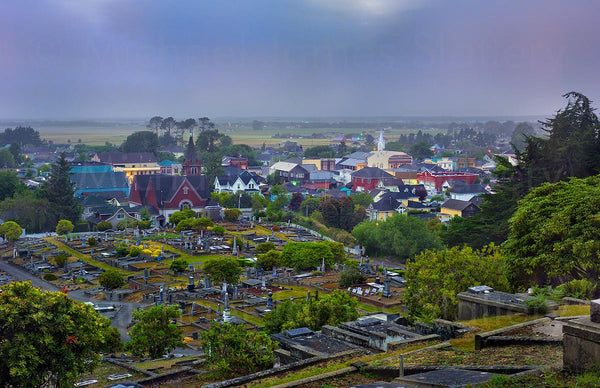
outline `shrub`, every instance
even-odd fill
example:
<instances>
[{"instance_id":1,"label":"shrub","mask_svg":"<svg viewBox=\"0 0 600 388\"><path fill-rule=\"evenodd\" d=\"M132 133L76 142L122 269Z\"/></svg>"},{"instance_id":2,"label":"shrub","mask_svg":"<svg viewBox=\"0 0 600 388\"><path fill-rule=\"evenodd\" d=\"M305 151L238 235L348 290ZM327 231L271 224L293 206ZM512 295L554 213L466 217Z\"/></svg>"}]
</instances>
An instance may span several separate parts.
<instances>
[{"instance_id":1,"label":"shrub","mask_svg":"<svg viewBox=\"0 0 600 388\"><path fill-rule=\"evenodd\" d=\"M270 251L275 249L275 243L274 243L270 241L266 241L268 242L264 242L257 244L256 250L257 252L266 253Z\"/></svg>"},{"instance_id":2,"label":"shrub","mask_svg":"<svg viewBox=\"0 0 600 388\"><path fill-rule=\"evenodd\" d=\"M134 257L139 256L139 255L142 251L142 249L136 246L132 246L129 251L129 256Z\"/></svg>"},{"instance_id":3,"label":"shrub","mask_svg":"<svg viewBox=\"0 0 600 388\"><path fill-rule=\"evenodd\" d=\"M134 220L130 218L126 218L118 222L116 226L118 230L123 230L127 228L133 228L135 224L135 220Z\"/></svg>"},{"instance_id":4,"label":"shrub","mask_svg":"<svg viewBox=\"0 0 600 388\"><path fill-rule=\"evenodd\" d=\"M100 221L97 225L97 230L100 231L105 231L113 228L113 224L108 221Z\"/></svg>"},{"instance_id":5,"label":"shrub","mask_svg":"<svg viewBox=\"0 0 600 388\"><path fill-rule=\"evenodd\" d=\"M52 281L57 280L57 276L53 274L49 273L43 276L43 279L47 281Z\"/></svg>"},{"instance_id":6,"label":"shrub","mask_svg":"<svg viewBox=\"0 0 600 388\"><path fill-rule=\"evenodd\" d=\"M272 268L280 266L280 262L281 252L275 250L271 250L263 254L258 254L258 261L260 264L262 269L267 270L272 270Z\"/></svg>"},{"instance_id":7,"label":"shrub","mask_svg":"<svg viewBox=\"0 0 600 388\"><path fill-rule=\"evenodd\" d=\"M55 262L58 267L64 267L67 261L68 257L68 255L64 254L59 254L55 256Z\"/></svg>"},{"instance_id":8,"label":"shrub","mask_svg":"<svg viewBox=\"0 0 600 388\"><path fill-rule=\"evenodd\" d=\"M97 241L95 237L89 237L87 240L87 244L91 246L95 246L97 243Z\"/></svg>"},{"instance_id":9,"label":"shrub","mask_svg":"<svg viewBox=\"0 0 600 388\"><path fill-rule=\"evenodd\" d=\"M362 283L367 279L360 272L357 268L350 268L340 273L340 277L339 286L345 288L350 287L356 284Z\"/></svg>"},{"instance_id":10,"label":"shrub","mask_svg":"<svg viewBox=\"0 0 600 388\"><path fill-rule=\"evenodd\" d=\"M126 246L122 245L116 247L116 256L118 257L122 257L126 256L130 254L130 251Z\"/></svg>"},{"instance_id":11,"label":"shrub","mask_svg":"<svg viewBox=\"0 0 600 388\"><path fill-rule=\"evenodd\" d=\"M548 313L548 306L546 303L546 297L541 296L530 298L525 300L525 305L526 303L528 313L532 314L536 313L542 315Z\"/></svg>"},{"instance_id":12,"label":"shrub","mask_svg":"<svg viewBox=\"0 0 600 388\"><path fill-rule=\"evenodd\" d=\"M218 225L214 227L213 226L212 230L215 234L222 235L225 233L225 228L219 225Z\"/></svg>"},{"instance_id":13,"label":"shrub","mask_svg":"<svg viewBox=\"0 0 600 388\"><path fill-rule=\"evenodd\" d=\"M242 214L243 214L242 211L236 208L233 208L229 209L225 209L224 212L224 219L231 222L237 221Z\"/></svg>"},{"instance_id":14,"label":"shrub","mask_svg":"<svg viewBox=\"0 0 600 388\"><path fill-rule=\"evenodd\" d=\"M272 228L272 231L276 232L280 231L280 227L278 225L274 225Z\"/></svg>"},{"instance_id":15,"label":"shrub","mask_svg":"<svg viewBox=\"0 0 600 388\"><path fill-rule=\"evenodd\" d=\"M124 282L123 276L117 271L113 269L109 269L99 275L99 284L108 289L113 289L118 288L122 286Z\"/></svg>"},{"instance_id":16,"label":"shrub","mask_svg":"<svg viewBox=\"0 0 600 388\"><path fill-rule=\"evenodd\" d=\"M181 258L177 258L172 262L169 269L175 272L181 272L185 271L188 267L188 263L185 259Z\"/></svg>"},{"instance_id":17,"label":"shrub","mask_svg":"<svg viewBox=\"0 0 600 388\"><path fill-rule=\"evenodd\" d=\"M586 279L574 279L558 287L564 291L564 296L567 296L580 299L588 299L592 298L596 287L596 284Z\"/></svg>"}]
</instances>

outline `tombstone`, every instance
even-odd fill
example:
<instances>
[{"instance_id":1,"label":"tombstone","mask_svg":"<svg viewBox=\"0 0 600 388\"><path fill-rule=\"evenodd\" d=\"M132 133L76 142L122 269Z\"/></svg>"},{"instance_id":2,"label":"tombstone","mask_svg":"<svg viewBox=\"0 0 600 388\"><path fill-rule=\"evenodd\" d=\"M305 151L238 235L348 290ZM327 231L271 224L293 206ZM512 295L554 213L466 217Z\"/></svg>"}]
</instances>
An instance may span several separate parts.
<instances>
[{"instance_id":1,"label":"tombstone","mask_svg":"<svg viewBox=\"0 0 600 388\"><path fill-rule=\"evenodd\" d=\"M205 240L205 246L204 250L208 252L210 249L210 245L209 240L207 237Z\"/></svg>"},{"instance_id":2,"label":"tombstone","mask_svg":"<svg viewBox=\"0 0 600 388\"><path fill-rule=\"evenodd\" d=\"M253 229L254 227L254 221L252 221L250 225L250 228Z\"/></svg>"},{"instance_id":3,"label":"tombstone","mask_svg":"<svg viewBox=\"0 0 600 388\"><path fill-rule=\"evenodd\" d=\"M237 286L234 286L233 291L233 299L236 300L239 298L239 291Z\"/></svg>"},{"instance_id":4,"label":"tombstone","mask_svg":"<svg viewBox=\"0 0 600 388\"><path fill-rule=\"evenodd\" d=\"M323 257L322 259L321 272L325 272L325 260Z\"/></svg>"},{"instance_id":5,"label":"tombstone","mask_svg":"<svg viewBox=\"0 0 600 388\"><path fill-rule=\"evenodd\" d=\"M310 300L311 294L310 295L310 290L307 290L306 301L308 302Z\"/></svg>"},{"instance_id":6,"label":"tombstone","mask_svg":"<svg viewBox=\"0 0 600 388\"><path fill-rule=\"evenodd\" d=\"M363 264L364 263L364 259L362 255L360 258L360 264Z\"/></svg>"},{"instance_id":7,"label":"tombstone","mask_svg":"<svg viewBox=\"0 0 600 388\"><path fill-rule=\"evenodd\" d=\"M163 304L164 290L164 286L160 286L159 293L159 299L158 304Z\"/></svg>"},{"instance_id":8,"label":"tombstone","mask_svg":"<svg viewBox=\"0 0 600 388\"><path fill-rule=\"evenodd\" d=\"M187 240L184 244L186 251L188 248L188 243Z\"/></svg>"},{"instance_id":9,"label":"tombstone","mask_svg":"<svg viewBox=\"0 0 600 388\"><path fill-rule=\"evenodd\" d=\"M264 290L262 291L266 290L266 284L265 279L266 278L262 277L261 282L261 290Z\"/></svg>"},{"instance_id":10,"label":"tombstone","mask_svg":"<svg viewBox=\"0 0 600 388\"><path fill-rule=\"evenodd\" d=\"M197 239L197 244L199 247L202 243L201 239L199 236Z\"/></svg>"},{"instance_id":11,"label":"tombstone","mask_svg":"<svg viewBox=\"0 0 600 388\"><path fill-rule=\"evenodd\" d=\"M219 302L217 305L217 315L220 316L221 316L221 305Z\"/></svg>"},{"instance_id":12,"label":"tombstone","mask_svg":"<svg viewBox=\"0 0 600 388\"><path fill-rule=\"evenodd\" d=\"M277 268L275 267L273 267L272 277L273 276L275 278L279 277L278 276L277 272Z\"/></svg>"},{"instance_id":13,"label":"tombstone","mask_svg":"<svg viewBox=\"0 0 600 388\"><path fill-rule=\"evenodd\" d=\"M287 228L290 228L290 221L288 218L287 224Z\"/></svg>"},{"instance_id":14,"label":"tombstone","mask_svg":"<svg viewBox=\"0 0 600 388\"><path fill-rule=\"evenodd\" d=\"M68 241L68 237L69 236L65 235L65 243L69 242Z\"/></svg>"},{"instance_id":15,"label":"tombstone","mask_svg":"<svg viewBox=\"0 0 600 388\"><path fill-rule=\"evenodd\" d=\"M138 233L137 238L137 244L135 245L139 246L140 244L140 238Z\"/></svg>"},{"instance_id":16,"label":"tombstone","mask_svg":"<svg viewBox=\"0 0 600 388\"><path fill-rule=\"evenodd\" d=\"M236 225L236 232L239 232L239 225Z\"/></svg>"},{"instance_id":17,"label":"tombstone","mask_svg":"<svg viewBox=\"0 0 600 388\"><path fill-rule=\"evenodd\" d=\"M84 247L86 246L85 238L82 238L81 246Z\"/></svg>"},{"instance_id":18,"label":"tombstone","mask_svg":"<svg viewBox=\"0 0 600 388\"><path fill-rule=\"evenodd\" d=\"M211 288L211 285L210 280L207 276L204 281L204 288Z\"/></svg>"},{"instance_id":19,"label":"tombstone","mask_svg":"<svg viewBox=\"0 0 600 388\"><path fill-rule=\"evenodd\" d=\"M187 288L189 292L193 292L195 288L194 282L194 278L193 276L189 276L189 279Z\"/></svg>"},{"instance_id":20,"label":"tombstone","mask_svg":"<svg viewBox=\"0 0 600 388\"><path fill-rule=\"evenodd\" d=\"M185 311L185 303L184 301L180 301L179 303L179 307L183 314Z\"/></svg>"},{"instance_id":21,"label":"tombstone","mask_svg":"<svg viewBox=\"0 0 600 388\"><path fill-rule=\"evenodd\" d=\"M223 284L221 292L221 299L225 299L227 295L227 283L225 282L223 282Z\"/></svg>"},{"instance_id":22,"label":"tombstone","mask_svg":"<svg viewBox=\"0 0 600 388\"><path fill-rule=\"evenodd\" d=\"M375 265L375 272L377 273L379 269L379 265L377 265L379 264Z\"/></svg>"},{"instance_id":23,"label":"tombstone","mask_svg":"<svg viewBox=\"0 0 600 388\"><path fill-rule=\"evenodd\" d=\"M108 235L109 234L105 233L105 242L108 242Z\"/></svg>"},{"instance_id":24,"label":"tombstone","mask_svg":"<svg viewBox=\"0 0 600 388\"><path fill-rule=\"evenodd\" d=\"M246 268L246 278L249 279L251 278L251 270L250 268Z\"/></svg>"},{"instance_id":25,"label":"tombstone","mask_svg":"<svg viewBox=\"0 0 600 388\"><path fill-rule=\"evenodd\" d=\"M192 302L191 311L191 315L194 316L197 314L196 309L196 303L194 302Z\"/></svg>"},{"instance_id":26,"label":"tombstone","mask_svg":"<svg viewBox=\"0 0 600 388\"><path fill-rule=\"evenodd\" d=\"M377 284L381 284L381 278L378 276L376 276L375 279L375 283Z\"/></svg>"},{"instance_id":27,"label":"tombstone","mask_svg":"<svg viewBox=\"0 0 600 388\"><path fill-rule=\"evenodd\" d=\"M227 292L225 292L224 299L224 310L228 310L227 311L230 309L229 302L229 297Z\"/></svg>"},{"instance_id":28,"label":"tombstone","mask_svg":"<svg viewBox=\"0 0 600 388\"><path fill-rule=\"evenodd\" d=\"M163 237L166 237L166 229L163 233Z\"/></svg>"},{"instance_id":29,"label":"tombstone","mask_svg":"<svg viewBox=\"0 0 600 388\"><path fill-rule=\"evenodd\" d=\"M352 287L348 287L347 292L352 292Z\"/></svg>"},{"instance_id":30,"label":"tombstone","mask_svg":"<svg viewBox=\"0 0 600 388\"><path fill-rule=\"evenodd\" d=\"M129 241L127 237L125 240L125 244L128 245L129 245Z\"/></svg>"},{"instance_id":31,"label":"tombstone","mask_svg":"<svg viewBox=\"0 0 600 388\"><path fill-rule=\"evenodd\" d=\"M247 240L246 242L246 250L249 250L250 246L249 242Z\"/></svg>"},{"instance_id":32,"label":"tombstone","mask_svg":"<svg viewBox=\"0 0 600 388\"><path fill-rule=\"evenodd\" d=\"M272 295L272 292L269 292L268 295L267 303L266 308L271 310L275 307L274 306Z\"/></svg>"},{"instance_id":33,"label":"tombstone","mask_svg":"<svg viewBox=\"0 0 600 388\"><path fill-rule=\"evenodd\" d=\"M184 233L182 230L180 236L183 241L184 238Z\"/></svg>"},{"instance_id":34,"label":"tombstone","mask_svg":"<svg viewBox=\"0 0 600 388\"><path fill-rule=\"evenodd\" d=\"M384 267L383 270L383 276L386 277L387 277L388 274L387 267Z\"/></svg>"},{"instance_id":35,"label":"tombstone","mask_svg":"<svg viewBox=\"0 0 600 388\"><path fill-rule=\"evenodd\" d=\"M148 248L147 247L146 243L143 243L143 248L144 250Z\"/></svg>"},{"instance_id":36,"label":"tombstone","mask_svg":"<svg viewBox=\"0 0 600 388\"><path fill-rule=\"evenodd\" d=\"M30 264L32 268L34 267L33 258L33 256L30 256ZM45 256L44 257L45 259Z\"/></svg>"},{"instance_id":37,"label":"tombstone","mask_svg":"<svg viewBox=\"0 0 600 388\"><path fill-rule=\"evenodd\" d=\"M147 285L149 277L149 271L146 267L146 269L144 269L144 280L146 285Z\"/></svg>"},{"instance_id":38,"label":"tombstone","mask_svg":"<svg viewBox=\"0 0 600 388\"><path fill-rule=\"evenodd\" d=\"M351 294L356 294L357 293L357 289L355 288L353 288L351 292L353 293Z\"/></svg>"},{"instance_id":39,"label":"tombstone","mask_svg":"<svg viewBox=\"0 0 600 388\"><path fill-rule=\"evenodd\" d=\"M364 296L369 296L370 292L370 289L366 289L364 292Z\"/></svg>"},{"instance_id":40,"label":"tombstone","mask_svg":"<svg viewBox=\"0 0 600 388\"><path fill-rule=\"evenodd\" d=\"M161 256L164 255L164 246L161 245Z\"/></svg>"},{"instance_id":41,"label":"tombstone","mask_svg":"<svg viewBox=\"0 0 600 388\"><path fill-rule=\"evenodd\" d=\"M173 295L171 291L169 289L168 296L168 305L172 305L172 301Z\"/></svg>"},{"instance_id":42,"label":"tombstone","mask_svg":"<svg viewBox=\"0 0 600 388\"><path fill-rule=\"evenodd\" d=\"M245 291L243 292L242 293L242 299L246 299L246 295L247 296Z\"/></svg>"},{"instance_id":43,"label":"tombstone","mask_svg":"<svg viewBox=\"0 0 600 388\"><path fill-rule=\"evenodd\" d=\"M384 287L383 291L382 296L387 298L391 297L390 285L391 281L389 277L386 277L384 280Z\"/></svg>"},{"instance_id":44,"label":"tombstone","mask_svg":"<svg viewBox=\"0 0 600 388\"><path fill-rule=\"evenodd\" d=\"M234 236L233 243L233 248L232 253L233 255L237 255L238 252L237 247L237 237Z\"/></svg>"}]
</instances>

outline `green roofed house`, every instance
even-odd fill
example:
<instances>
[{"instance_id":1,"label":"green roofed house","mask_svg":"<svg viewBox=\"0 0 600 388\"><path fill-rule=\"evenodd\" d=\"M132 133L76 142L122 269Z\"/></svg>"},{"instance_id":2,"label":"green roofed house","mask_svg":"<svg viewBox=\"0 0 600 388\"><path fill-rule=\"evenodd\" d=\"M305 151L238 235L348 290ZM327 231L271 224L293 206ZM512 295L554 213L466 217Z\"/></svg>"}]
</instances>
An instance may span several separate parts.
<instances>
[{"instance_id":1,"label":"green roofed house","mask_svg":"<svg viewBox=\"0 0 600 388\"><path fill-rule=\"evenodd\" d=\"M90 194L94 193L119 191L123 192L126 196L129 195L129 186L124 172L114 172L82 173L77 173L71 174L71 180L75 186L75 196L78 197L82 196L86 197Z\"/></svg>"}]
</instances>

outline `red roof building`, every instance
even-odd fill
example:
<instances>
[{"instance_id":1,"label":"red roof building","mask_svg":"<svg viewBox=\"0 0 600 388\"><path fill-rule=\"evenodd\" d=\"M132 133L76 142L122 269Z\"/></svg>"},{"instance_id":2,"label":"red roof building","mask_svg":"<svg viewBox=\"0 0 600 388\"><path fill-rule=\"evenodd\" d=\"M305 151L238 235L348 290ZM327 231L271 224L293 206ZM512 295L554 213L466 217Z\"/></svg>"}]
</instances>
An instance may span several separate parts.
<instances>
[{"instance_id":1,"label":"red roof building","mask_svg":"<svg viewBox=\"0 0 600 388\"><path fill-rule=\"evenodd\" d=\"M466 182L468 184L473 184L479 176L476 174L461 172L430 172L428 169L422 172L417 174L418 183L424 185L428 192L434 191L439 193L453 186L453 182L458 180Z\"/></svg>"}]
</instances>

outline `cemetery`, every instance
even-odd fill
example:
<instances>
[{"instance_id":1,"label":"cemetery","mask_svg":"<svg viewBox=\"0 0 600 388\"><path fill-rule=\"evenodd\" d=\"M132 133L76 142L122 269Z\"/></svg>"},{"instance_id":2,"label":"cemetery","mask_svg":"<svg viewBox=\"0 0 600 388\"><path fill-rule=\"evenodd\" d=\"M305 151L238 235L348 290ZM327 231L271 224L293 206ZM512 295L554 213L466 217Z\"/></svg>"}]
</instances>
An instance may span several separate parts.
<instances>
[{"instance_id":1,"label":"cemetery","mask_svg":"<svg viewBox=\"0 0 600 388\"><path fill-rule=\"evenodd\" d=\"M502 293L485 286L470 288L459 294L458 323L438 319L428 323L408 321L401 296L406 285L403 266L384 266L361 256L351 256L364 280L349 287L340 287L340 274L348 268L346 262L327 265L324 258L316 268L302 271L286 266L262 268L257 244L270 242L280 253L288 242L315 242L323 241L312 233L286 225L278 227L264 223L222 223L225 233L214 233L210 228L194 231L155 230L147 231L131 230L89 233L21 240L1 251L3 260L92 305L100 313L111 319L130 322L120 330L122 338L127 339L127 331L133 323L127 304L141 310L155 305L178 306L182 316L175 321L183 331L185 347L159 360L146 360L124 354L107 355L101 369L81 380L77 386L99 387L120 381L131 381L146 386L179 386L187 381L190 386L210 385L210 375L200 343L202 334L215 322L243 325L248 331L263 331L265 315L275 310L285 301L312 300L338 289L358 299L359 319L334 326L325 324L319 332L303 328L286 330L270 337L278 343L273 368L213 385L226 386L242 383L251 386L272 379L291 378L300 371L316 371L302 386L319 386L343 381L351 385L390 382L419 386L467 380L474 384L488 381L496 375L512 375L539 370L528 365L527 354L533 349L545 349L550 359L562 359L561 346L565 343L565 364L576 365L575 352L591 352L594 347L595 323L589 319L572 317L568 309L555 303L548 307L556 313L546 318L527 310L525 301L529 296ZM493 362L489 349L511 350L525 354L511 368L473 367L443 367L462 349L474 349ZM238 284L216 283L203 271L204 262L234 257L243 267ZM118 271L125 281L122 287L105 290L98 278L107 270ZM504 315L517 323L486 331L478 326L481 319ZM321 366L339 364L332 372L318 374ZM176 260L185 260L186 268L170 268ZM11 280L11 275L0 273L0 285ZM425 357L430 369L421 367ZM567 343L577 348L567 351Z\"/></svg>"}]
</instances>

